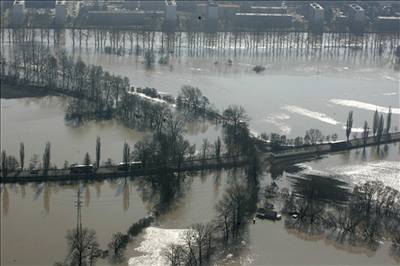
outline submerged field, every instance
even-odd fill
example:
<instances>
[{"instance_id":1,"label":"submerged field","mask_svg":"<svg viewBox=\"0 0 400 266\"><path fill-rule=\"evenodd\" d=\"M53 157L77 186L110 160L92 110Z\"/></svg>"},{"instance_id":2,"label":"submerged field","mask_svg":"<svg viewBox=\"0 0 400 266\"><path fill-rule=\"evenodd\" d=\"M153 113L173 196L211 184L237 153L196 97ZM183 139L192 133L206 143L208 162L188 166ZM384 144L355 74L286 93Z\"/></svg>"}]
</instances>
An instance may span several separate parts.
<instances>
[{"instance_id":1,"label":"submerged field","mask_svg":"<svg viewBox=\"0 0 400 266\"><path fill-rule=\"evenodd\" d=\"M322 58L315 55L297 56L293 53L285 56L271 50L261 56L254 53L237 55L209 49L203 54L173 54L167 65L156 64L151 68L145 68L143 56L106 54L95 50L91 45L86 49L72 48L68 37L64 47L87 63L101 66L106 70L122 76L128 76L135 87L149 86L176 96L181 87L186 84L198 87L217 109L222 110L231 104L242 104L250 117L250 128L257 132L274 132L291 137L302 136L309 128L318 128L325 134L337 133L340 140L345 137L344 127L347 113L354 110L354 131L359 132L365 120L371 122L375 110L385 114L391 105L393 114L392 128L400 127L399 80L398 72L393 67L393 58L372 56L362 52L349 55L327 53ZM53 183L2 185L2 261L7 265L36 264L52 264L63 259L67 252L66 232L76 226L76 210L77 190L82 192L82 223L96 231L100 247L106 249L113 233L124 232L135 222L152 210L156 193L137 180L120 179L89 184L65 184ZM1 149L17 157L20 142L25 142L26 158L42 153L46 140L52 143L52 162L62 168L64 161L81 162L86 152L94 155L96 135L101 137L103 146L103 160L110 158L115 162L121 162L123 142L127 141L131 146L151 133L129 128L114 120L94 121L78 126L65 121L66 97L49 96L36 98L1 99ZM284 221L259 221L248 225L241 253L220 263L228 265L269 264L273 265L312 264L391 265L398 263L389 253L389 243L382 241L377 250L338 244L325 237L307 235L285 227ZM125 256L124 264L161 263L160 251L164 238L178 239L179 233L193 223L212 221L216 216L215 205L232 181L243 176L242 172L223 171L198 174L186 177L182 192L154 227L147 228L134 242L129 244ZM317 174L322 177L335 176L350 189L360 182L378 179L388 186L400 190L399 174L400 144L389 144L378 150L374 147L329 155L317 161L306 162L296 166L296 171L289 170L293 165L285 165L278 171L265 171L261 177L261 191L274 180L279 188L293 188L289 175ZM204 137L213 142L221 133L220 127L205 122L190 124L185 136L199 148ZM250 70L256 65L264 65L266 70L258 74ZM100 260L97 264L108 265L108 261Z\"/></svg>"}]
</instances>

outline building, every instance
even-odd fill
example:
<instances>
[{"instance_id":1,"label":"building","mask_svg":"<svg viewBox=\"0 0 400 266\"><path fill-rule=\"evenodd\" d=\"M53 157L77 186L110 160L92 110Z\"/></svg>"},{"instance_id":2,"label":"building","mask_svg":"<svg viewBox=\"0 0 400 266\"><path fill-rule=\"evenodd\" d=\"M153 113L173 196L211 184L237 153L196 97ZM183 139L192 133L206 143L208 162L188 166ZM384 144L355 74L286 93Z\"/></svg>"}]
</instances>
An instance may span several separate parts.
<instances>
[{"instance_id":1,"label":"building","mask_svg":"<svg viewBox=\"0 0 400 266\"><path fill-rule=\"evenodd\" d=\"M207 4L207 18L205 24L205 31L208 32L213 32L217 31L218 27L218 21L219 17L218 10L219 8L217 4L213 1L209 1Z\"/></svg>"},{"instance_id":2,"label":"building","mask_svg":"<svg viewBox=\"0 0 400 266\"><path fill-rule=\"evenodd\" d=\"M334 30L338 32L347 32L348 24L348 16L347 16L342 13L339 13L334 16L333 23Z\"/></svg>"},{"instance_id":3,"label":"building","mask_svg":"<svg viewBox=\"0 0 400 266\"><path fill-rule=\"evenodd\" d=\"M126 1L122 3L122 7L126 9L133 10L138 10L139 8L140 1L132 1L128 0L130 1Z\"/></svg>"},{"instance_id":4,"label":"building","mask_svg":"<svg viewBox=\"0 0 400 266\"><path fill-rule=\"evenodd\" d=\"M11 0L1 0L0 3L0 7L1 11L0 9L1 12L5 12L8 9L12 8L13 4L13 1Z\"/></svg>"},{"instance_id":5,"label":"building","mask_svg":"<svg viewBox=\"0 0 400 266\"><path fill-rule=\"evenodd\" d=\"M224 3L218 3L218 18L221 19L226 20L233 19L236 13L240 12L240 5L236 4Z\"/></svg>"},{"instance_id":6,"label":"building","mask_svg":"<svg viewBox=\"0 0 400 266\"><path fill-rule=\"evenodd\" d=\"M275 14L287 14L287 7L283 6L279 7L269 6L251 6L251 13L258 13Z\"/></svg>"},{"instance_id":7,"label":"building","mask_svg":"<svg viewBox=\"0 0 400 266\"><path fill-rule=\"evenodd\" d=\"M116 10L111 11L107 10L108 11L88 11L87 17L87 21L89 25L96 25L111 26L109 27L116 26L142 25L146 24L145 23L145 17L148 12L140 11Z\"/></svg>"},{"instance_id":8,"label":"building","mask_svg":"<svg viewBox=\"0 0 400 266\"><path fill-rule=\"evenodd\" d=\"M67 15L67 10L66 1L64 0L60 1L60 0L56 2L55 9L55 13L54 22L56 26L63 26L65 23Z\"/></svg>"},{"instance_id":9,"label":"building","mask_svg":"<svg viewBox=\"0 0 400 266\"><path fill-rule=\"evenodd\" d=\"M366 22L366 17L365 10L360 6L356 4L350 4L349 7L349 25L350 29L354 32L360 32L364 31L364 29Z\"/></svg>"},{"instance_id":10,"label":"building","mask_svg":"<svg viewBox=\"0 0 400 266\"><path fill-rule=\"evenodd\" d=\"M177 23L177 6L175 1L173 0L166 0L165 3L164 19L163 24L163 30L166 31L174 31L176 27Z\"/></svg>"},{"instance_id":11,"label":"building","mask_svg":"<svg viewBox=\"0 0 400 266\"><path fill-rule=\"evenodd\" d=\"M165 7L165 5L164 1L156 0L146 0L142 1L138 1L138 5L140 10L147 11L164 11Z\"/></svg>"},{"instance_id":12,"label":"building","mask_svg":"<svg viewBox=\"0 0 400 266\"><path fill-rule=\"evenodd\" d=\"M170 21L176 21L177 17L177 6L175 1L166 0L165 3L165 20Z\"/></svg>"},{"instance_id":13,"label":"building","mask_svg":"<svg viewBox=\"0 0 400 266\"><path fill-rule=\"evenodd\" d=\"M209 1L207 5L207 19L210 20L217 20L218 18L218 6L215 2L211 1Z\"/></svg>"},{"instance_id":14,"label":"building","mask_svg":"<svg viewBox=\"0 0 400 266\"><path fill-rule=\"evenodd\" d=\"M318 32L323 31L324 21L324 8L320 5L317 3L310 3L308 7L307 17L308 17L310 29Z\"/></svg>"},{"instance_id":15,"label":"building","mask_svg":"<svg viewBox=\"0 0 400 266\"><path fill-rule=\"evenodd\" d=\"M21 25L24 23L25 19L25 12L24 1L19 0L15 0L12 7L12 24L15 25Z\"/></svg>"},{"instance_id":16,"label":"building","mask_svg":"<svg viewBox=\"0 0 400 266\"><path fill-rule=\"evenodd\" d=\"M198 3L195 1L180 1L178 0L177 3L177 11L180 12L194 12L192 11L196 10L197 6Z\"/></svg>"},{"instance_id":17,"label":"building","mask_svg":"<svg viewBox=\"0 0 400 266\"><path fill-rule=\"evenodd\" d=\"M310 3L309 6L309 15L308 17L309 21L310 21L315 24L323 23L324 19L324 8L320 5L317 3Z\"/></svg>"},{"instance_id":18,"label":"building","mask_svg":"<svg viewBox=\"0 0 400 266\"><path fill-rule=\"evenodd\" d=\"M54 9L56 4L56 0L25 0L25 8L38 9Z\"/></svg>"},{"instance_id":19,"label":"building","mask_svg":"<svg viewBox=\"0 0 400 266\"><path fill-rule=\"evenodd\" d=\"M400 17L394 16L378 16L374 24L375 31L376 30L380 32L391 32L398 33L400 30Z\"/></svg>"},{"instance_id":20,"label":"building","mask_svg":"<svg viewBox=\"0 0 400 266\"><path fill-rule=\"evenodd\" d=\"M292 27L293 19L292 15L284 14L275 14L253 13L235 13L235 26L239 29L243 29L261 31L268 29L288 28Z\"/></svg>"}]
</instances>

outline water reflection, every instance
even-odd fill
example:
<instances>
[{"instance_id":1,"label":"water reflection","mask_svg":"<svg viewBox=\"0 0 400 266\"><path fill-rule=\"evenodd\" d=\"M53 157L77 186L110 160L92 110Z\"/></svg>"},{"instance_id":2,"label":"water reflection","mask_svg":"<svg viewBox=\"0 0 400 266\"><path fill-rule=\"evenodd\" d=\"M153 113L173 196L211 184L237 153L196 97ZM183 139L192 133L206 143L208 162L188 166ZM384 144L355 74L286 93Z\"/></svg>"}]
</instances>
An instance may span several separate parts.
<instances>
[{"instance_id":1,"label":"water reflection","mask_svg":"<svg viewBox=\"0 0 400 266\"><path fill-rule=\"evenodd\" d=\"M76 181L62 182L54 182L32 183L28 186L33 194L32 200L37 201L42 197L43 209L47 215L51 210L51 200L74 203L76 197L70 197L60 196L64 191L71 190L79 190L83 196L83 202L85 207L90 207L92 203L91 199L92 195L91 190L95 190L97 199L102 199L101 195L102 187L109 186L112 190L114 194L113 198L105 197L108 200L115 201L114 199L120 198L123 211L129 210L131 201L132 187L134 186L139 194L142 199L152 210L161 214L167 211L179 198L183 197L193 181L193 176L188 174L165 174L161 175L144 177L138 177L134 180L128 177L101 181L80 182ZM10 203L9 189L13 190L13 194L20 194L22 199L25 199L27 184L2 184L2 206L4 215L7 215ZM218 193L219 186L221 185L221 173L217 171L213 178L213 181L215 193ZM200 175L205 179L208 175Z\"/></svg>"},{"instance_id":2,"label":"water reflection","mask_svg":"<svg viewBox=\"0 0 400 266\"><path fill-rule=\"evenodd\" d=\"M2 193L2 204L3 214L6 215L8 214L9 206L9 194L8 190L6 186L3 186Z\"/></svg>"},{"instance_id":3,"label":"water reflection","mask_svg":"<svg viewBox=\"0 0 400 266\"><path fill-rule=\"evenodd\" d=\"M366 59L387 62L395 66L394 53L398 36L389 34L385 35L379 34L366 34L359 36L349 34L327 33L320 35L314 35L310 33L270 32L257 33L245 32L218 32L213 34L197 32L181 32L171 33L140 31L111 31L95 29L87 30L75 29L56 32L48 29L48 36L53 36L54 42L44 42L39 33L34 34L34 30L24 29L24 31L2 31L4 43L8 45L20 45L27 41L35 40L49 48L53 47L57 53L67 46L75 54L88 53L99 53L118 57L135 56L138 63L145 65L144 55L149 52L158 56L155 61L166 67L170 66L176 58L185 57L196 57L213 61L218 68L222 65L231 66L233 58L244 57L258 58L268 56L269 61L284 60L295 57L300 57L306 60L327 60L331 61L347 59L350 63L367 64ZM18 42L14 42L11 36L24 36ZM226 60L221 60L222 56Z\"/></svg>"},{"instance_id":4,"label":"water reflection","mask_svg":"<svg viewBox=\"0 0 400 266\"><path fill-rule=\"evenodd\" d=\"M396 253L398 244L398 234L400 222L400 192L377 181L371 181L355 186L352 192L347 188L347 184L332 177L306 174L299 177L292 177L293 187L293 193L285 199L284 212L290 215L285 219L285 227L289 233L294 234L301 239L314 241L324 239L346 250L349 245L371 256L376 252L383 241L390 241L392 246L390 254L398 259L400 254Z\"/></svg>"},{"instance_id":5,"label":"water reflection","mask_svg":"<svg viewBox=\"0 0 400 266\"><path fill-rule=\"evenodd\" d=\"M308 174L300 176L290 176L292 184L292 189L295 196L303 198L307 202L315 201L313 203L323 203L338 204L342 205L347 203L349 195L349 192L347 187L347 183L339 180L334 177L321 176L317 175Z\"/></svg>"}]
</instances>

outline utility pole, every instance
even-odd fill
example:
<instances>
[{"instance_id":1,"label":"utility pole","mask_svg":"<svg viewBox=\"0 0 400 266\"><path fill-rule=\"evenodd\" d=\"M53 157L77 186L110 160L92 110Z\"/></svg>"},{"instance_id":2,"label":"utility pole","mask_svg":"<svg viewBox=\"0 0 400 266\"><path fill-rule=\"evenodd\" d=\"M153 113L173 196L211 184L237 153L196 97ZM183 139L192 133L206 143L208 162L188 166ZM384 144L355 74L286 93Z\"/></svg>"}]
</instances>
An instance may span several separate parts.
<instances>
[{"instance_id":1,"label":"utility pole","mask_svg":"<svg viewBox=\"0 0 400 266\"><path fill-rule=\"evenodd\" d=\"M81 199L81 195L80 186L78 189L77 196L77 200L75 203L75 205L77 209L77 223L76 234L78 247L79 259L78 265L81 266L82 266L82 259L83 251L82 234L82 230L81 211L82 203Z\"/></svg>"},{"instance_id":2,"label":"utility pole","mask_svg":"<svg viewBox=\"0 0 400 266\"><path fill-rule=\"evenodd\" d=\"M77 209L77 232L81 233L82 232L82 228L81 213L82 202L81 199L81 192L79 187L77 195L77 202L76 200L75 205Z\"/></svg>"}]
</instances>

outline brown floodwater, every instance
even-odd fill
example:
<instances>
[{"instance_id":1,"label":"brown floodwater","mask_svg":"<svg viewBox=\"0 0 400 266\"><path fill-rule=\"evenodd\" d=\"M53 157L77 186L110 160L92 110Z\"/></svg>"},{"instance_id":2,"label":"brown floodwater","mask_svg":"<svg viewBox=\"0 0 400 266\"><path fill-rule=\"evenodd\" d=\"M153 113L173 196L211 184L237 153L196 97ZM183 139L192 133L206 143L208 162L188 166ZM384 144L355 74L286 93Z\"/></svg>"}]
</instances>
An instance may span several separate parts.
<instances>
[{"instance_id":1,"label":"brown floodwater","mask_svg":"<svg viewBox=\"0 0 400 266\"><path fill-rule=\"evenodd\" d=\"M275 132L292 137L302 135L308 128L319 128L325 134L338 133L341 138L345 137L343 127L348 112L354 109L354 123L356 128L360 128L365 120L371 121L375 107L384 113L390 105L393 109L393 128L400 126L399 99L399 74L393 68L392 61L385 57L379 58L358 54L348 57L344 54L334 55L329 54L322 58L289 56L283 57L271 55L258 56L253 54L240 56L212 53L194 56L186 55L172 55L168 66L155 65L153 69L146 69L142 62L144 57L109 55L97 52L90 48L73 50L75 57L80 56L85 62L103 66L106 70L129 77L134 86L149 86L176 95L183 84L188 84L199 87L215 106L221 110L233 103L243 105L251 118L250 127L259 132ZM77 190L82 190L82 221L84 226L96 230L100 247L105 249L113 233L126 231L130 225L148 214L153 204L143 193L139 182L119 179L111 182L77 185L62 185L56 183L1 185L1 244L2 250L1 263L5 265L50 265L63 259L67 252L66 233L76 226L76 210ZM12 155L18 156L20 142L25 142L26 159L37 153L40 159L45 143L50 140L52 147L52 162L61 167L65 160L71 162L81 162L86 152L94 156L96 136L100 136L102 141L102 160L110 158L117 162L122 158L122 144L126 141L132 145L149 133L126 128L117 121L90 122L78 127L66 123L64 119L65 98L60 97L1 99L1 149ZM336 244L324 239L308 237L285 229L283 222L257 221L256 225L250 224L248 239L242 255L227 264L282 265L319 265L328 264L351 265L393 265L397 263L388 253L388 243L383 243L376 253ZM303 172L317 172L323 175L338 173L340 178L351 185L363 181L377 178L386 184L399 189L399 157L400 145L391 144L377 152L372 148L367 149L365 155L361 150L329 155L320 160L302 163ZM216 173L188 177L184 192L173 204L170 209L160 220L158 226L164 229L183 229L196 222L211 221L215 216L215 204L233 178L232 173L223 171L219 177ZM190 141L199 145L203 138L215 139L220 133L220 129L208 124L191 124L186 135ZM135 250L146 237L145 233L127 247L126 258L139 255ZM279 187L290 187L286 171L274 176ZM250 70L257 64L266 65L266 70L258 75ZM263 186L271 181L271 173L266 173L262 179ZM72 52L70 40L66 40L66 47ZM233 61L231 67L226 63L229 58ZM105 265L109 262L99 261Z\"/></svg>"}]
</instances>

